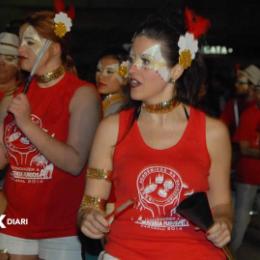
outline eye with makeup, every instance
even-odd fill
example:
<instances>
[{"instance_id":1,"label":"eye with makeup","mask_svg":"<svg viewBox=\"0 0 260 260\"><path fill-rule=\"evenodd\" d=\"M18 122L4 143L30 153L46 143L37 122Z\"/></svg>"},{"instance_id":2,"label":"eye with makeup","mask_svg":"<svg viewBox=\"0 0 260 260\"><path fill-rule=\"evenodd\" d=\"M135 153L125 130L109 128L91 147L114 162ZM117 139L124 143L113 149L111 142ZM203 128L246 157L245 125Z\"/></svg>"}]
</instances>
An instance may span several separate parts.
<instances>
[{"instance_id":1,"label":"eye with makeup","mask_svg":"<svg viewBox=\"0 0 260 260\"><path fill-rule=\"evenodd\" d=\"M151 62L152 64L151 59L152 58L148 56L148 55L142 55L141 58L142 63L141 67L147 69L149 69L151 66Z\"/></svg>"},{"instance_id":2,"label":"eye with makeup","mask_svg":"<svg viewBox=\"0 0 260 260\"><path fill-rule=\"evenodd\" d=\"M111 75L115 73L117 71L115 69L111 68L106 68L105 70L106 74Z\"/></svg>"},{"instance_id":3,"label":"eye with makeup","mask_svg":"<svg viewBox=\"0 0 260 260\"><path fill-rule=\"evenodd\" d=\"M29 46L31 46L35 45L35 42L33 40L29 39L24 39L25 44Z\"/></svg>"}]
</instances>

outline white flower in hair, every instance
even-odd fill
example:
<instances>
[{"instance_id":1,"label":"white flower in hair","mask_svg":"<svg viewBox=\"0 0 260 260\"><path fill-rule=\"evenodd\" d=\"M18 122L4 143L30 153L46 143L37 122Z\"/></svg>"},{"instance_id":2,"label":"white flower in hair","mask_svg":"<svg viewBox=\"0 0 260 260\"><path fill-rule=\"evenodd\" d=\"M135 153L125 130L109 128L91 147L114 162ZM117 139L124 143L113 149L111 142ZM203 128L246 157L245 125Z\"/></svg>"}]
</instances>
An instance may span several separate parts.
<instances>
[{"instance_id":1,"label":"white flower in hair","mask_svg":"<svg viewBox=\"0 0 260 260\"><path fill-rule=\"evenodd\" d=\"M70 17L65 13L63 12L59 12L59 13L55 15L54 21L55 23L55 27L54 31L57 36L61 38L68 32L71 30L72 25L72 21Z\"/></svg>"},{"instance_id":2,"label":"white flower in hair","mask_svg":"<svg viewBox=\"0 0 260 260\"><path fill-rule=\"evenodd\" d=\"M191 64L192 61L195 57L195 55L198 50L198 40L195 39L193 34L188 32L186 32L185 35L181 35L178 42L179 52L179 64L183 66L184 69L188 68Z\"/></svg>"}]
</instances>

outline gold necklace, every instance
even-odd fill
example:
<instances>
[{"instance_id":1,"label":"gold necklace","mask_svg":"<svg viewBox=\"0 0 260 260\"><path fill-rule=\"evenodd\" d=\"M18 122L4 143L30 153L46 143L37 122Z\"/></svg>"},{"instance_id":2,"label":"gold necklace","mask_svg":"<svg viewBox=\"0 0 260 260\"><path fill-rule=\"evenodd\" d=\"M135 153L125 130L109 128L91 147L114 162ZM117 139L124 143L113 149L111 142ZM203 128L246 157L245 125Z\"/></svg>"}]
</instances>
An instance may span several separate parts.
<instances>
[{"instance_id":1,"label":"gold necklace","mask_svg":"<svg viewBox=\"0 0 260 260\"><path fill-rule=\"evenodd\" d=\"M176 106L177 102L175 100L171 99L170 100L161 102L162 103L152 104L142 103L142 109L150 113L166 113L172 110Z\"/></svg>"},{"instance_id":2,"label":"gold necklace","mask_svg":"<svg viewBox=\"0 0 260 260\"><path fill-rule=\"evenodd\" d=\"M65 71L64 65L63 67L61 64L61 66L54 70L55 71L49 72L43 75L37 76L37 82L40 83L49 83L49 82L54 80L60 77Z\"/></svg>"},{"instance_id":3,"label":"gold necklace","mask_svg":"<svg viewBox=\"0 0 260 260\"><path fill-rule=\"evenodd\" d=\"M113 104L124 100L126 98L120 93L113 93L109 94L104 98L102 102L103 110L106 111L106 110L109 106Z\"/></svg>"}]
</instances>

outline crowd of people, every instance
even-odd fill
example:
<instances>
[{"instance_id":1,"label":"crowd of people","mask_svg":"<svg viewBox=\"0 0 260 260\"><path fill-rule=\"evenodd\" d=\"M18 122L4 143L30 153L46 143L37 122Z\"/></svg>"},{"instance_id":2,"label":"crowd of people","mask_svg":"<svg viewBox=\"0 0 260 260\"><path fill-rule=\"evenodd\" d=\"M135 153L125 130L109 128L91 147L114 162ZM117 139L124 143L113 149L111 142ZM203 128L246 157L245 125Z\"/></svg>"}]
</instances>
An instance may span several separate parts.
<instances>
[{"instance_id":1,"label":"crowd of people","mask_svg":"<svg viewBox=\"0 0 260 260\"><path fill-rule=\"evenodd\" d=\"M130 50L119 47L108 48L102 52L97 60L95 85L77 77L77 69L68 51L68 37L72 23L71 18L64 12L39 11L26 18L20 26L19 35L8 32L0 32L0 168L3 169L0 193L0 211L2 215L0 229L0 259L19 260L73 260L87 259L111 260L178 259L201 260L205 259L220 260L230 257L225 246L229 245L235 255L242 242L259 187L260 151L260 69L252 64L237 72L234 95L227 103L219 119L208 116L199 104L206 89L206 65L199 50L199 38L208 28L207 20L199 35L195 22L199 17L187 7L184 11L174 10L171 17L153 15L144 20L134 33ZM194 221L179 213L177 208L184 200L197 193L206 193L213 224L206 230L199 229ZM79 235L88 237L87 243L99 249L93 255L89 246L83 247ZM28 72L23 78L21 71Z\"/></svg>"}]
</instances>

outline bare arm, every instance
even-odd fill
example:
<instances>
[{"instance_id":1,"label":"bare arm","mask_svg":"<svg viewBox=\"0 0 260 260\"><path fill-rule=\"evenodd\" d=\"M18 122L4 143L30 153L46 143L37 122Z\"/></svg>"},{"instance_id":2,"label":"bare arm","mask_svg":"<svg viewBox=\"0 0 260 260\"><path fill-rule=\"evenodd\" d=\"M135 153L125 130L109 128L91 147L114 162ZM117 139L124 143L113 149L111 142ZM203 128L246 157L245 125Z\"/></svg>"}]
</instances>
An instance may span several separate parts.
<instances>
[{"instance_id":1,"label":"bare arm","mask_svg":"<svg viewBox=\"0 0 260 260\"><path fill-rule=\"evenodd\" d=\"M233 215L231 199L230 181L231 147L228 131L224 125L220 121L209 118L207 120L207 145L211 160L211 164L209 178L209 189L208 194L209 203L211 207L215 223L212 228L208 232L208 237L216 246L221 247L228 243L230 240L232 224Z\"/></svg>"},{"instance_id":2,"label":"bare arm","mask_svg":"<svg viewBox=\"0 0 260 260\"><path fill-rule=\"evenodd\" d=\"M83 87L78 89L72 98L69 109L70 113L68 140L64 143L53 138L32 122L30 118L30 107L26 96L22 94L17 96L9 107L9 111L15 115L16 122L19 127L30 140L39 150L41 153L58 167L74 175L79 174L87 159L90 149L96 128L100 119L100 108L99 99L95 89L91 87Z\"/></svg>"},{"instance_id":3,"label":"bare arm","mask_svg":"<svg viewBox=\"0 0 260 260\"><path fill-rule=\"evenodd\" d=\"M114 149L117 140L118 130L118 115L114 115L104 119L99 126L97 131L95 137L89 161L89 167L98 169L111 170L113 169L113 164L112 164ZM85 210L81 219L81 229L84 234L92 238L99 238L103 237L104 233L108 232L109 223L104 217L104 213L98 211L93 209L94 210ZM88 195L92 197L100 198L106 200L109 198L111 188L111 184L109 181L90 178L87 178L86 183L85 191L85 195Z\"/></svg>"}]
</instances>

